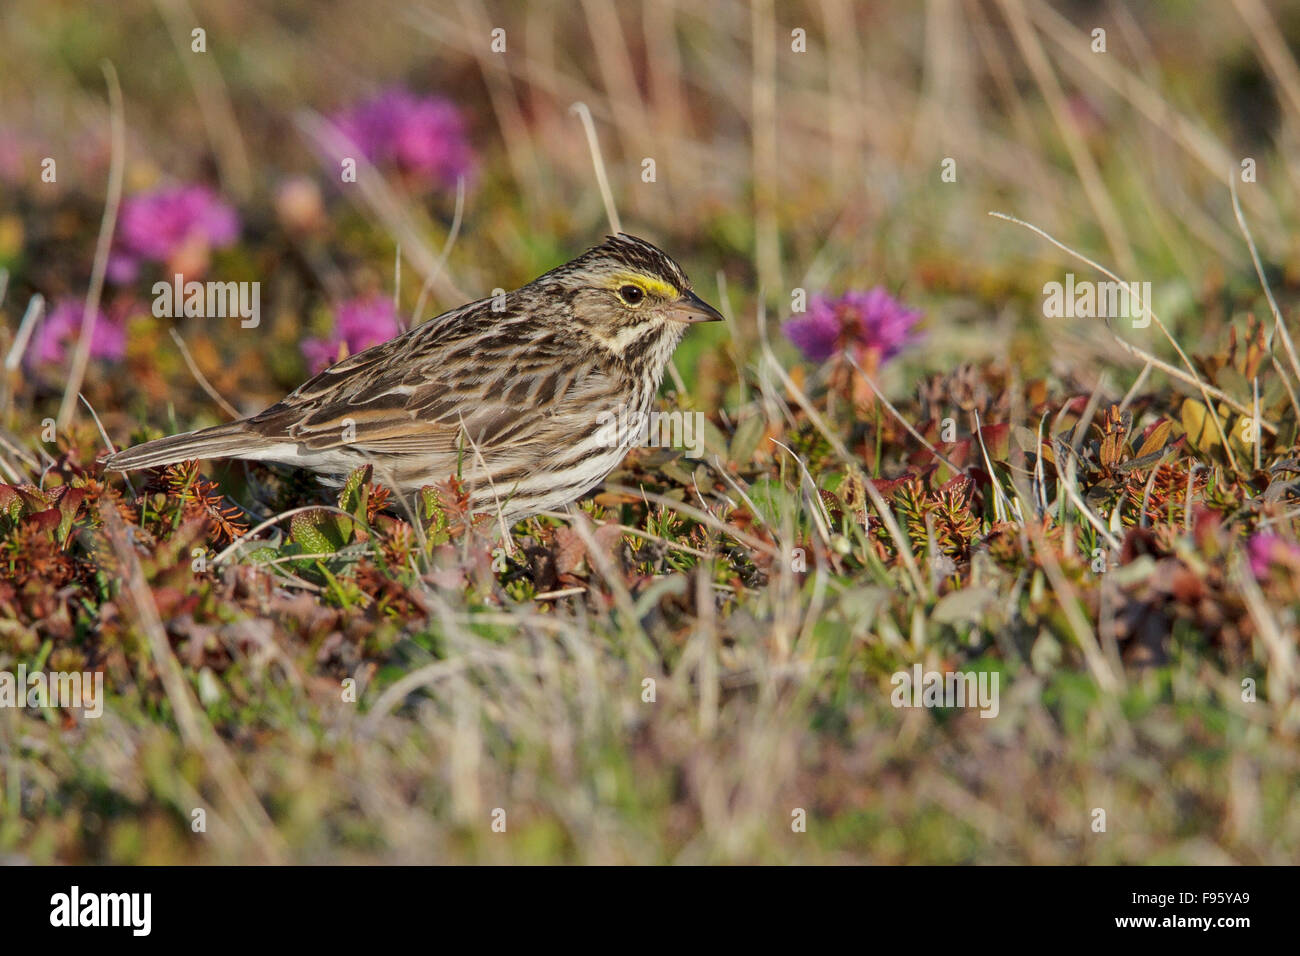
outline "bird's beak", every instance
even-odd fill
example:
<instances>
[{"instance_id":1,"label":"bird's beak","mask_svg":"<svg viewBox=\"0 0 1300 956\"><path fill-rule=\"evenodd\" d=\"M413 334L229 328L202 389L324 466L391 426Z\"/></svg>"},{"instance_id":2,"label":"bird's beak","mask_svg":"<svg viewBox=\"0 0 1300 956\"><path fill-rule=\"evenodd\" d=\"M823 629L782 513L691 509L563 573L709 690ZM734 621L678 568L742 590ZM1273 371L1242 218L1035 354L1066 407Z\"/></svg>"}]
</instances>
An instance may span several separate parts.
<instances>
[{"instance_id":1,"label":"bird's beak","mask_svg":"<svg viewBox=\"0 0 1300 956\"><path fill-rule=\"evenodd\" d=\"M684 323L692 323L714 321L721 321L725 318L714 308L702 300L693 291L688 291L668 308L668 317L676 321Z\"/></svg>"}]
</instances>

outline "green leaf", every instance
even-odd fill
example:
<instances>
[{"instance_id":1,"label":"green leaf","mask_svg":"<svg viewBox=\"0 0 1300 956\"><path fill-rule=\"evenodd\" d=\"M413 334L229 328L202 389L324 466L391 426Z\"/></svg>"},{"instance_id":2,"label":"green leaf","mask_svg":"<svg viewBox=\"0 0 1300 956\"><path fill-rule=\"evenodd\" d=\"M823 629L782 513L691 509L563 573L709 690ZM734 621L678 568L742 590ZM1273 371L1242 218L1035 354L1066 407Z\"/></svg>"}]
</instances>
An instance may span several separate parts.
<instances>
[{"instance_id":1,"label":"green leaf","mask_svg":"<svg viewBox=\"0 0 1300 956\"><path fill-rule=\"evenodd\" d=\"M65 546L71 533L73 524L78 511L86 496L85 490L81 488L69 488L60 498L58 506L61 517L56 539L60 546Z\"/></svg>"},{"instance_id":2,"label":"green leaf","mask_svg":"<svg viewBox=\"0 0 1300 956\"><path fill-rule=\"evenodd\" d=\"M987 587L974 587L951 592L942 598L936 605L931 613L932 620L941 623L957 624L963 622L977 623L983 615L987 607L997 600L997 590Z\"/></svg>"},{"instance_id":3,"label":"green leaf","mask_svg":"<svg viewBox=\"0 0 1300 956\"><path fill-rule=\"evenodd\" d=\"M1148 455L1157 453L1163 450L1172 429L1172 422L1166 418L1154 427L1134 457L1142 458Z\"/></svg>"},{"instance_id":4,"label":"green leaf","mask_svg":"<svg viewBox=\"0 0 1300 956\"><path fill-rule=\"evenodd\" d=\"M1035 431L1020 425L1012 425L1011 435L1016 447L1023 453L1033 456L1037 456L1041 444Z\"/></svg>"},{"instance_id":5,"label":"green leaf","mask_svg":"<svg viewBox=\"0 0 1300 956\"><path fill-rule=\"evenodd\" d=\"M15 487L8 485L0 484L0 511L7 515L11 521L16 522L22 514L24 509L24 500Z\"/></svg>"},{"instance_id":6,"label":"green leaf","mask_svg":"<svg viewBox=\"0 0 1300 956\"><path fill-rule=\"evenodd\" d=\"M291 521L291 529L294 540L301 545L305 553L335 553L346 544L351 532L351 522L335 514L317 509L296 514Z\"/></svg>"},{"instance_id":7,"label":"green leaf","mask_svg":"<svg viewBox=\"0 0 1300 956\"><path fill-rule=\"evenodd\" d=\"M338 506L363 522L366 517L371 479L373 472L373 465L367 464L356 469L351 473L340 492Z\"/></svg>"},{"instance_id":8,"label":"green leaf","mask_svg":"<svg viewBox=\"0 0 1300 956\"><path fill-rule=\"evenodd\" d=\"M1189 442L1192 446L1204 454L1222 446L1222 441L1219 428L1216 428L1208 410L1202 403L1187 397L1181 407L1181 421ZM1223 431L1227 432L1228 424L1225 416L1219 419Z\"/></svg>"},{"instance_id":9,"label":"green leaf","mask_svg":"<svg viewBox=\"0 0 1300 956\"><path fill-rule=\"evenodd\" d=\"M764 416L759 413L743 418L739 423L732 438L728 452L729 460L738 464L746 464L750 462L766 430L766 422Z\"/></svg>"},{"instance_id":10,"label":"green leaf","mask_svg":"<svg viewBox=\"0 0 1300 956\"><path fill-rule=\"evenodd\" d=\"M424 486L420 492L424 518L427 522L426 533L431 537L446 530L447 520L439 493L433 486Z\"/></svg>"}]
</instances>

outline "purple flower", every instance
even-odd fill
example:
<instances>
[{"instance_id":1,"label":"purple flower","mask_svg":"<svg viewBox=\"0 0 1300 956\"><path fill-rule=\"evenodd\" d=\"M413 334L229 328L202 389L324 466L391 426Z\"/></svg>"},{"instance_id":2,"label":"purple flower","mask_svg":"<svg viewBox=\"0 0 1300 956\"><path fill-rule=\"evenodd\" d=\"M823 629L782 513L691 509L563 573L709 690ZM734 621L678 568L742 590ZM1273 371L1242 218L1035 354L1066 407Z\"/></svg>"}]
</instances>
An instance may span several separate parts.
<instances>
[{"instance_id":1,"label":"purple flower","mask_svg":"<svg viewBox=\"0 0 1300 956\"><path fill-rule=\"evenodd\" d=\"M27 353L27 363L33 365L63 362L67 348L73 345L79 337L84 309L83 303L77 300L61 300L40 325L33 337ZM91 339L90 354L92 358L119 361L125 353L126 335L124 323L111 320L102 312L97 312Z\"/></svg>"},{"instance_id":2,"label":"purple flower","mask_svg":"<svg viewBox=\"0 0 1300 956\"><path fill-rule=\"evenodd\" d=\"M22 182L25 173L31 173L27 167L28 151L25 138L14 130L7 128L0 132L0 180L16 185Z\"/></svg>"},{"instance_id":3,"label":"purple flower","mask_svg":"<svg viewBox=\"0 0 1300 956\"><path fill-rule=\"evenodd\" d=\"M881 286L865 292L851 291L837 298L814 296L805 315L789 319L782 326L783 332L808 360L823 362L842 349L852 347L856 351L877 350L881 362L890 358L918 338L911 330L922 315L921 311L905 307Z\"/></svg>"},{"instance_id":4,"label":"purple flower","mask_svg":"<svg viewBox=\"0 0 1300 956\"><path fill-rule=\"evenodd\" d=\"M1300 564L1300 547L1270 532L1259 532L1250 537L1247 543L1247 551L1250 567L1256 578L1264 578L1268 576L1274 564L1281 563L1289 564L1294 566Z\"/></svg>"},{"instance_id":5,"label":"purple flower","mask_svg":"<svg viewBox=\"0 0 1300 956\"><path fill-rule=\"evenodd\" d=\"M230 246L239 237L240 225L236 212L208 188L201 186L162 187L124 200L117 231L117 243L108 265L109 279L119 283L134 281L142 261L194 268L205 266L208 249Z\"/></svg>"},{"instance_id":6,"label":"purple flower","mask_svg":"<svg viewBox=\"0 0 1300 956\"><path fill-rule=\"evenodd\" d=\"M395 336L399 331L392 300L382 296L373 296L348 300L338 307L334 333L327 339L312 338L302 341L301 349L312 375L337 361L341 345L345 345L349 356Z\"/></svg>"},{"instance_id":7,"label":"purple flower","mask_svg":"<svg viewBox=\"0 0 1300 956\"><path fill-rule=\"evenodd\" d=\"M341 132L351 140L368 160L378 165L391 165L417 178L452 186L460 176L468 176L473 165L473 157L465 135L464 124L459 112L450 101L435 97L421 98L399 88L392 88L337 115L332 119Z\"/></svg>"}]
</instances>

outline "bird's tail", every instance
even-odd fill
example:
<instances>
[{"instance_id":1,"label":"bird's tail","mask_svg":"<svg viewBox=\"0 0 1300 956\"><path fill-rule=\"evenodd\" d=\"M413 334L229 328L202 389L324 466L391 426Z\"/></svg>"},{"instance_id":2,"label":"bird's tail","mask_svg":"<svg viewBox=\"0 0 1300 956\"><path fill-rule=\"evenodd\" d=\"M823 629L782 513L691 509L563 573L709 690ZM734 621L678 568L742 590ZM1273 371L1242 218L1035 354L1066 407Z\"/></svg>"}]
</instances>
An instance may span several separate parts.
<instances>
[{"instance_id":1,"label":"bird's tail","mask_svg":"<svg viewBox=\"0 0 1300 956\"><path fill-rule=\"evenodd\" d=\"M124 471L163 466L192 459L258 457L273 443L241 421L154 440L112 454L104 460L105 470Z\"/></svg>"}]
</instances>

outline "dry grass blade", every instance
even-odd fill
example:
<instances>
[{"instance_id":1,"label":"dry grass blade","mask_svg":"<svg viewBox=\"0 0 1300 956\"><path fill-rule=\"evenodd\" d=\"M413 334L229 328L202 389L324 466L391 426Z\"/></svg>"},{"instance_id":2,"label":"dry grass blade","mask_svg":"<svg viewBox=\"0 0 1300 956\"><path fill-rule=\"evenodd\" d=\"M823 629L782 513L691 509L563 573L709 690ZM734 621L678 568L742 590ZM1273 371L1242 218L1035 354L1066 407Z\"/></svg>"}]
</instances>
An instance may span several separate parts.
<instances>
[{"instance_id":1,"label":"dry grass blade","mask_svg":"<svg viewBox=\"0 0 1300 956\"><path fill-rule=\"evenodd\" d=\"M950 468L953 474L961 474L963 470L942 453L917 431L911 424L885 396L873 379L847 351L844 356L863 378L871 389L876 398L904 428L909 434L932 454Z\"/></svg>"},{"instance_id":2,"label":"dry grass blade","mask_svg":"<svg viewBox=\"0 0 1300 956\"><path fill-rule=\"evenodd\" d=\"M212 152L217 161L223 185L234 195L245 200L253 193L253 176L245 142L237 121L227 88L213 55L196 55L192 49L191 28L198 20L186 0L154 0L165 22L180 61L191 83Z\"/></svg>"},{"instance_id":3,"label":"dry grass blade","mask_svg":"<svg viewBox=\"0 0 1300 956\"><path fill-rule=\"evenodd\" d=\"M1136 268L1136 261L1119 215L1104 186L1095 161L1079 134L1077 125L1070 120L1064 93L1033 27L1028 21L1022 0L999 0L999 4L1050 111L1058 131L1079 174L1084 190L1104 232L1112 252L1125 272L1132 273Z\"/></svg>"},{"instance_id":4,"label":"dry grass blade","mask_svg":"<svg viewBox=\"0 0 1300 956\"><path fill-rule=\"evenodd\" d=\"M1269 659L1268 696L1277 708L1288 715L1288 722L1294 726L1297 713L1295 694L1298 673L1294 634L1285 634L1251 570L1247 559L1238 552L1232 564L1231 575L1238 587L1256 627Z\"/></svg>"},{"instance_id":5,"label":"dry grass blade","mask_svg":"<svg viewBox=\"0 0 1300 956\"><path fill-rule=\"evenodd\" d=\"M1196 373L1194 365L1160 319L1150 308L1150 303L1146 303L1146 312L1172 345L1187 368L1187 373L1177 372L1169 364L1126 342L1110 328L1108 319L1106 323L1107 331L1118 345L1126 351L1180 379L1196 386L1200 392L1207 409L1215 407L1209 396L1213 395L1243 414L1248 414L1248 407L1225 393L1206 384ZM1012 216L998 212L990 212L989 215L1021 226L1037 234L1059 248L1096 269L1114 282L1124 284L1114 273L1050 235L1038 227ZM1217 415L1206 416L1213 422L1233 468L1237 470L1227 439ZM1277 434L1277 425L1261 420L1260 425L1273 434Z\"/></svg>"},{"instance_id":6,"label":"dry grass blade","mask_svg":"<svg viewBox=\"0 0 1300 956\"><path fill-rule=\"evenodd\" d=\"M753 67L751 83L755 225L755 256L760 285L771 295L773 290L783 288L777 208L778 154L777 144L778 132L776 93L776 25L772 0L754 0L751 9Z\"/></svg>"},{"instance_id":7,"label":"dry grass blade","mask_svg":"<svg viewBox=\"0 0 1300 956\"><path fill-rule=\"evenodd\" d=\"M1209 173L1217 180L1226 182L1225 171L1235 168L1237 158L1213 134L1178 110L1156 90L1122 67L1120 58L1091 52L1088 35L1048 3L1032 3L1027 10L1043 35L1063 54L1073 60L1084 71L1093 73L1128 102L1157 129L1175 141ZM1248 195L1247 201L1258 214L1270 217L1270 233L1274 236L1282 235L1282 226L1276 210L1265 195Z\"/></svg>"},{"instance_id":8,"label":"dry grass blade","mask_svg":"<svg viewBox=\"0 0 1300 956\"><path fill-rule=\"evenodd\" d=\"M191 353L179 332L174 328L169 328L169 333L181 354L189 370L196 381L208 396L232 419L238 419L243 417L238 410L216 391L211 383L198 367Z\"/></svg>"},{"instance_id":9,"label":"dry grass blade","mask_svg":"<svg viewBox=\"0 0 1300 956\"><path fill-rule=\"evenodd\" d=\"M31 297L9 351L6 356L4 365L5 373L15 372L21 364L32 334L44 311L44 297L37 293Z\"/></svg>"},{"instance_id":10,"label":"dry grass blade","mask_svg":"<svg viewBox=\"0 0 1300 956\"><path fill-rule=\"evenodd\" d=\"M440 296L457 303L467 301L470 297L457 287L430 246L411 211L411 204L399 198L380 173L364 157L363 151L318 113L306 109L295 116L296 124L331 163L342 157L351 157L356 163L356 184L366 205L405 252L405 256L424 282L429 283Z\"/></svg>"},{"instance_id":11,"label":"dry grass blade","mask_svg":"<svg viewBox=\"0 0 1300 956\"><path fill-rule=\"evenodd\" d=\"M124 591L146 638L151 655L185 743L199 754L221 793L245 831L247 849L262 856L267 863L283 862L286 848L280 835L235 762L205 717L172 650L147 581L123 523L112 505L100 509L105 530L122 570Z\"/></svg>"},{"instance_id":12,"label":"dry grass blade","mask_svg":"<svg viewBox=\"0 0 1300 956\"><path fill-rule=\"evenodd\" d=\"M583 126L600 193L612 233L617 235L623 231L610 186L590 110L585 102L575 102L569 110L578 116Z\"/></svg>"},{"instance_id":13,"label":"dry grass blade","mask_svg":"<svg viewBox=\"0 0 1300 956\"><path fill-rule=\"evenodd\" d=\"M56 421L60 428L66 427L73 415L89 361L93 334L97 318L113 236L115 231L123 184L125 164L125 127L122 94L116 71L111 62L105 61L101 64L108 90L111 134L111 158L106 200L96 247L89 287L84 307L80 332L73 354L71 366Z\"/></svg>"},{"instance_id":14,"label":"dry grass blade","mask_svg":"<svg viewBox=\"0 0 1300 956\"><path fill-rule=\"evenodd\" d=\"M423 320L426 301L436 282L445 268L462 226L465 202L466 184L464 176L458 176L457 181L456 198L452 223L432 275L426 278L419 292L409 325L413 327Z\"/></svg>"},{"instance_id":15,"label":"dry grass blade","mask_svg":"<svg viewBox=\"0 0 1300 956\"><path fill-rule=\"evenodd\" d=\"M643 498L648 501L677 512L690 519L728 536L749 548L775 557L779 557L779 552L771 545L719 520L716 516L672 498L640 488L606 482L603 487L609 492Z\"/></svg>"},{"instance_id":16,"label":"dry grass blade","mask_svg":"<svg viewBox=\"0 0 1300 956\"><path fill-rule=\"evenodd\" d=\"M1274 321L1268 340L1271 356L1290 399L1293 409L1300 421L1300 405L1290 382L1277 364L1273 352L1273 341L1275 334L1280 332L1294 375L1300 384L1300 363L1293 342L1266 277L1257 247L1241 208L1235 178L1229 176L1230 192L1235 217L1249 250L1252 262L1270 308ZM1258 422L1258 402L1255 403L1253 421Z\"/></svg>"}]
</instances>

